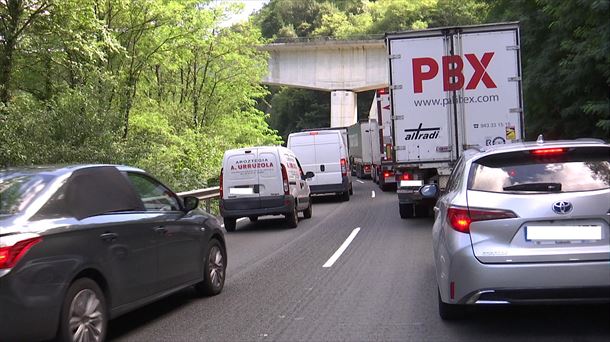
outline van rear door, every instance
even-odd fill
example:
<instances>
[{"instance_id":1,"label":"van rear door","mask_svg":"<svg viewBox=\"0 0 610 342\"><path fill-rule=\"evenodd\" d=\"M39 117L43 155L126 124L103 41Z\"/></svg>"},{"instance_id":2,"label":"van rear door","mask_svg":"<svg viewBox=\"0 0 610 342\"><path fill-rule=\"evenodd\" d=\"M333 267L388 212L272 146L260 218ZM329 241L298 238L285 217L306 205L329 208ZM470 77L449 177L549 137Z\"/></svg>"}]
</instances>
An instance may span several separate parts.
<instances>
[{"instance_id":1,"label":"van rear door","mask_svg":"<svg viewBox=\"0 0 610 342\"><path fill-rule=\"evenodd\" d=\"M247 150L237 150L232 152L226 157L223 172L224 199L243 199L243 201L227 201L225 205L227 209L255 209L260 208L260 187L259 174L257 166L258 154L258 149L251 149Z\"/></svg>"},{"instance_id":2,"label":"van rear door","mask_svg":"<svg viewBox=\"0 0 610 342\"><path fill-rule=\"evenodd\" d=\"M342 182L341 166L340 162L341 158L341 147L340 134L337 132L327 131L329 132L321 131L315 135L315 151L317 170L312 170L316 175L314 184L310 182L310 185L327 184L341 184Z\"/></svg>"},{"instance_id":3,"label":"van rear door","mask_svg":"<svg viewBox=\"0 0 610 342\"><path fill-rule=\"evenodd\" d=\"M258 193L260 197L281 196L284 194L280 160L278 158L278 148L259 148L257 158L256 169L258 173L259 181Z\"/></svg>"}]
</instances>

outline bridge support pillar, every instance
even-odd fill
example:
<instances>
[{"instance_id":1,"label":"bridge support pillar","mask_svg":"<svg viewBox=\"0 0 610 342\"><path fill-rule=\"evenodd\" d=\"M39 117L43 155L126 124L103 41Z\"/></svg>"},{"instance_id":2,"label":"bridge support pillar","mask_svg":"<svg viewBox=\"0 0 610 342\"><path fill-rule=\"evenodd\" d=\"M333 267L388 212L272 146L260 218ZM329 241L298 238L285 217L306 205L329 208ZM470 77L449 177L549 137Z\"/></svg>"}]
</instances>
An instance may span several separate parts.
<instances>
[{"instance_id":1,"label":"bridge support pillar","mask_svg":"<svg viewBox=\"0 0 610 342\"><path fill-rule=\"evenodd\" d=\"M355 92L344 90L331 91L331 127L345 127L350 126L356 123L358 118L357 111L357 95Z\"/></svg>"}]
</instances>

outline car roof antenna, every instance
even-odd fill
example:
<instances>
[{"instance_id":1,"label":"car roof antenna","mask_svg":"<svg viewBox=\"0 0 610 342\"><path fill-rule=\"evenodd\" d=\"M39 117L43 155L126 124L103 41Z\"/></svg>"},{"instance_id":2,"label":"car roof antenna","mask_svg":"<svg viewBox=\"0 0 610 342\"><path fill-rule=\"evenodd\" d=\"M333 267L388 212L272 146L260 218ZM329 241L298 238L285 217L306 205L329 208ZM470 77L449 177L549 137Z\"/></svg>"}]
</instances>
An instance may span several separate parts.
<instances>
[{"instance_id":1,"label":"car roof antenna","mask_svg":"<svg viewBox=\"0 0 610 342\"><path fill-rule=\"evenodd\" d=\"M542 144L544 143L544 139L542 134L540 134L537 139L536 143L538 144Z\"/></svg>"}]
</instances>

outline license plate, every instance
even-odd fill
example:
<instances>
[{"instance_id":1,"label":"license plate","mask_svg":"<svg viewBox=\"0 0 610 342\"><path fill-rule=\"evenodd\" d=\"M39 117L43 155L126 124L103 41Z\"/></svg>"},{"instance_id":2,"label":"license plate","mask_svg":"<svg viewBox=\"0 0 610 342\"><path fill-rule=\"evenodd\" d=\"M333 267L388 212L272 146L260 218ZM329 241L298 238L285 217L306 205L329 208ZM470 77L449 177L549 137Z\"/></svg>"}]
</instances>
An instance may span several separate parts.
<instances>
[{"instance_id":1,"label":"license plate","mask_svg":"<svg viewBox=\"0 0 610 342\"><path fill-rule=\"evenodd\" d=\"M527 241L567 241L590 240L602 240L602 226L528 226L525 233Z\"/></svg>"},{"instance_id":2,"label":"license plate","mask_svg":"<svg viewBox=\"0 0 610 342\"><path fill-rule=\"evenodd\" d=\"M423 185L423 181L421 180L401 180L400 183L400 187L420 187Z\"/></svg>"},{"instance_id":3,"label":"license plate","mask_svg":"<svg viewBox=\"0 0 610 342\"><path fill-rule=\"evenodd\" d=\"M247 188L230 188L230 191L229 191L231 195L250 195L254 193L253 190L254 189L249 187Z\"/></svg>"}]
</instances>

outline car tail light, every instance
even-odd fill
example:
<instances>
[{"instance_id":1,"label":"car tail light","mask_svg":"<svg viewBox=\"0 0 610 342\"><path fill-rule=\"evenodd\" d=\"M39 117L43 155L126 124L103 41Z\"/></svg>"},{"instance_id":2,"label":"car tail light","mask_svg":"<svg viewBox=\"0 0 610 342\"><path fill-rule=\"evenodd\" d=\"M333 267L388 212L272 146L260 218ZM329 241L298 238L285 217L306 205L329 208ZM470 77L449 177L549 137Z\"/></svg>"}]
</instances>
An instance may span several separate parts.
<instances>
[{"instance_id":1,"label":"car tail light","mask_svg":"<svg viewBox=\"0 0 610 342\"><path fill-rule=\"evenodd\" d=\"M221 200L223 197L223 192L224 194L223 187L223 169L221 169L219 180L219 193Z\"/></svg>"},{"instance_id":2,"label":"car tail light","mask_svg":"<svg viewBox=\"0 0 610 342\"><path fill-rule=\"evenodd\" d=\"M341 169L342 176L347 176L347 164L346 159L342 158L340 161Z\"/></svg>"},{"instance_id":3,"label":"car tail light","mask_svg":"<svg viewBox=\"0 0 610 342\"><path fill-rule=\"evenodd\" d=\"M541 156L555 155L564 153L567 150L564 148L546 148L544 149L539 149L531 150L531 154Z\"/></svg>"},{"instance_id":4,"label":"car tail light","mask_svg":"<svg viewBox=\"0 0 610 342\"><path fill-rule=\"evenodd\" d=\"M401 176L401 180L411 180L412 178L411 174L407 173L403 173Z\"/></svg>"},{"instance_id":5,"label":"car tail light","mask_svg":"<svg viewBox=\"0 0 610 342\"><path fill-rule=\"evenodd\" d=\"M378 94L382 95L389 94L389 89L387 88L382 88L378 90Z\"/></svg>"},{"instance_id":6,"label":"car tail light","mask_svg":"<svg viewBox=\"0 0 610 342\"><path fill-rule=\"evenodd\" d=\"M310 134L308 135L318 135L319 133L320 132L313 131L308 133Z\"/></svg>"},{"instance_id":7,"label":"car tail light","mask_svg":"<svg viewBox=\"0 0 610 342\"><path fill-rule=\"evenodd\" d=\"M390 171L384 171L383 175L384 177L385 178L392 177L394 174Z\"/></svg>"},{"instance_id":8,"label":"car tail light","mask_svg":"<svg viewBox=\"0 0 610 342\"><path fill-rule=\"evenodd\" d=\"M286 168L284 164L281 164L281 170L282 174L283 186L284 193L285 195L289 195L290 194L289 190L289 183L288 176Z\"/></svg>"},{"instance_id":9,"label":"car tail light","mask_svg":"<svg viewBox=\"0 0 610 342\"><path fill-rule=\"evenodd\" d=\"M366 172L369 172L371 170L371 166L369 165L365 165L364 168Z\"/></svg>"},{"instance_id":10,"label":"car tail light","mask_svg":"<svg viewBox=\"0 0 610 342\"><path fill-rule=\"evenodd\" d=\"M42 241L42 238L40 236L36 236L32 237L34 234L25 234L24 238L21 239L17 236L11 236L1 238L11 245L0 246L0 269L9 269L15 266L20 259L36 244Z\"/></svg>"},{"instance_id":11,"label":"car tail light","mask_svg":"<svg viewBox=\"0 0 610 342\"><path fill-rule=\"evenodd\" d=\"M454 207L450 207L447 212L447 218L452 228L459 232L466 233L470 233L470 225L472 222L501 219L514 218L518 217L511 211L505 210L471 209Z\"/></svg>"}]
</instances>

